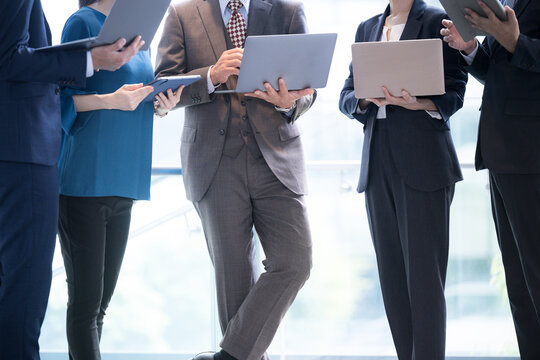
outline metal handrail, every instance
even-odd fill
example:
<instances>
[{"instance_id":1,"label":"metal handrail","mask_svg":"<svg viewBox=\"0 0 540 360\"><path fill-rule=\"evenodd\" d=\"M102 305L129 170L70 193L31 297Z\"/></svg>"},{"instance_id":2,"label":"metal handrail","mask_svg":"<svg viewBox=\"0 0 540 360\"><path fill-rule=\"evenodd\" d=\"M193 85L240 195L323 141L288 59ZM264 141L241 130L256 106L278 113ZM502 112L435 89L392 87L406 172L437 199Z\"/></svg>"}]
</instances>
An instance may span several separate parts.
<instances>
[{"instance_id":1,"label":"metal handrail","mask_svg":"<svg viewBox=\"0 0 540 360\"><path fill-rule=\"evenodd\" d=\"M361 160L322 160L320 161L307 161L306 165L308 169L318 170L323 169L358 169L361 164ZM182 168L178 167L154 167L152 170L152 175L159 176L182 175ZM461 169L475 169L475 163L466 162L460 163Z\"/></svg>"}]
</instances>

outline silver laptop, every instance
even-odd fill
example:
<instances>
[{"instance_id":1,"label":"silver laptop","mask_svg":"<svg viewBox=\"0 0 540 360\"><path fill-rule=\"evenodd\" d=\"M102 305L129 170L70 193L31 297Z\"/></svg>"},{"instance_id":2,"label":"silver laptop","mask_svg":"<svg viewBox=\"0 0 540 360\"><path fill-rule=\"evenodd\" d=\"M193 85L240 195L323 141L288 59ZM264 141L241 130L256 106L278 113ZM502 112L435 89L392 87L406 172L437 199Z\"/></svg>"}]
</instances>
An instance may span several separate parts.
<instances>
[{"instance_id":1,"label":"silver laptop","mask_svg":"<svg viewBox=\"0 0 540 360\"><path fill-rule=\"evenodd\" d=\"M141 49L141 51L147 50L166 12L171 0L116 0L98 36L90 38L64 43L60 45L44 47L36 50L37 51L78 50L86 50L103 45L111 44L124 37L127 41L127 46L136 36L141 35L146 44Z\"/></svg>"},{"instance_id":2,"label":"silver laptop","mask_svg":"<svg viewBox=\"0 0 540 360\"><path fill-rule=\"evenodd\" d=\"M443 54L442 39L427 39L425 40L409 40L386 42L370 42L356 43L352 45L352 51L355 97L360 99L385 97L381 86L386 87L393 96L401 96L402 89L410 92L412 96L425 96L440 95L445 93L445 88Z\"/></svg>"},{"instance_id":3,"label":"silver laptop","mask_svg":"<svg viewBox=\"0 0 540 360\"><path fill-rule=\"evenodd\" d=\"M476 0L440 0L441 3L448 15L455 25L460 34L465 41L470 41L476 36L483 36L488 34L478 29L474 29L465 17L465 7L473 10L482 16L487 17L486 15ZM490 9L495 13L497 17L503 21L507 20L506 12L503 6L499 0L483 0Z\"/></svg>"},{"instance_id":4,"label":"silver laptop","mask_svg":"<svg viewBox=\"0 0 540 360\"><path fill-rule=\"evenodd\" d=\"M278 81L280 77L284 79L289 90L298 90L308 88L324 88L327 83L337 38L337 33L329 34L300 34L280 35L250 36L246 40L243 58L236 89L230 90L216 91L216 93L229 93L236 92L241 93L252 92L257 89L264 90L264 83L269 82L277 91L279 88Z\"/></svg>"}]
</instances>

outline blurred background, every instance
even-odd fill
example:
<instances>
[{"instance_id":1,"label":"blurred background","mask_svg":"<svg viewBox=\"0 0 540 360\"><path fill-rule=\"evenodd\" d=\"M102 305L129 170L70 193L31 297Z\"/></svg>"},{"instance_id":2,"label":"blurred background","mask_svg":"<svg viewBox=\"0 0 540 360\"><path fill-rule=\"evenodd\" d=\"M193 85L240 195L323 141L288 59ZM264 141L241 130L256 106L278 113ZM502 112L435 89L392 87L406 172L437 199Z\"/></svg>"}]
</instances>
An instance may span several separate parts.
<instances>
[{"instance_id":1,"label":"blurred background","mask_svg":"<svg viewBox=\"0 0 540 360\"><path fill-rule=\"evenodd\" d=\"M361 124L342 115L338 109L338 100L351 58L350 46L360 22L383 11L389 2L383 0L310 0L304 3L310 31L316 33L337 32L339 37L327 88L321 90L313 109L299 120L308 164L309 195L307 199L313 237L314 265L312 275L284 320L269 352L273 359L295 358L312 359L327 357L375 358L395 355L380 292L374 254L365 213L364 196L355 193L363 138ZM182 359L201 351L217 349L221 337L217 323L212 269L199 220L191 204L185 198L180 169L179 145L184 113L178 109L162 119L155 118L153 165L156 169L152 184L152 201L137 203L134 208L130 239L117 289L105 320L102 348L106 359ZM451 216L450 257L446 292L448 308L447 354L451 356L516 356L518 352L490 210L486 172L474 172L473 165L482 86L470 78L465 105L450 121L465 180L457 185ZM67 292L61 256L58 245L54 263L54 275L49 306L41 336L43 359L66 359L65 318ZM63 24L78 7L77 0L41 0L52 31L54 44L59 43ZM160 29L152 44L153 58L161 33ZM429 0L430 5L439 6L438 1Z\"/></svg>"}]
</instances>

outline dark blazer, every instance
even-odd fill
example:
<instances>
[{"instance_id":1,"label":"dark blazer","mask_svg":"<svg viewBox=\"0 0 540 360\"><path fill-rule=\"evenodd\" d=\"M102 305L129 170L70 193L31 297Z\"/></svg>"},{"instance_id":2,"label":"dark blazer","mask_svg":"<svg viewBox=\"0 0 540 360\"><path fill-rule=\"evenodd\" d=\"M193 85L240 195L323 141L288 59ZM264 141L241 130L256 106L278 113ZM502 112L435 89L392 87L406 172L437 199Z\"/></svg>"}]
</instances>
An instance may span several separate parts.
<instances>
[{"instance_id":1,"label":"dark blazer","mask_svg":"<svg viewBox=\"0 0 540 360\"><path fill-rule=\"evenodd\" d=\"M540 2L535 0L518 0L515 9L521 33L514 55L511 54L492 37L488 36L480 47L472 65L466 68L472 75L485 85L482 103L476 159L477 170L487 168L495 173L540 174Z\"/></svg>"},{"instance_id":2,"label":"dark blazer","mask_svg":"<svg viewBox=\"0 0 540 360\"><path fill-rule=\"evenodd\" d=\"M461 55L444 44L445 94L431 97L443 119L434 119L424 111L413 111L395 106L387 106L387 120L390 124L389 134L392 145L392 152L398 171L406 183L413 188L425 191L435 191L463 179L450 132L448 120L463 105L467 76L460 62ZM351 119L356 119L365 125L365 135L362 159L361 180L357 191L361 192L365 190L369 160L370 143L378 108L375 104L370 104L365 114L356 113L359 101L354 95L354 81L351 63L349 76L341 93L339 105L341 111ZM442 19L447 18L446 14L438 8L427 6L423 0L414 0L401 40L441 38ZM384 13L366 20L359 25L356 36L356 42L374 42L380 40L385 21L390 11L389 6Z\"/></svg>"},{"instance_id":3,"label":"dark blazer","mask_svg":"<svg viewBox=\"0 0 540 360\"><path fill-rule=\"evenodd\" d=\"M306 188L304 162L300 132L295 121L312 107L315 96L307 96L298 100L295 112L290 119L286 119L273 105L258 99L245 98L242 94L208 94L207 77L209 66L215 64L223 52L227 50L227 37L218 0L189 0L170 7L158 51L156 71L157 76L185 74L202 76L202 80L188 87L183 91L179 107L185 107L185 121L181 141L181 157L186 194L189 200L198 201L203 197L214 178L223 152L230 119L245 117L253 130L256 142L268 165L279 180L295 194L305 194ZM302 4L294 1L274 0L250 0L247 36L281 34L307 33L307 25ZM230 77L222 88L235 89L236 77Z\"/></svg>"},{"instance_id":4,"label":"dark blazer","mask_svg":"<svg viewBox=\"0 0 540 360\"><path fill-rule=\"evenodd\" d=\"M52 165L57 162L60 148L61 133L59 85L69 85L84 86L86 77L86 54L82 52L35 53L34 48L51 45L51 34L43 12L40 0L2 0L0 4L0 161L5 161Z\"/></svg>"}]
</instances>

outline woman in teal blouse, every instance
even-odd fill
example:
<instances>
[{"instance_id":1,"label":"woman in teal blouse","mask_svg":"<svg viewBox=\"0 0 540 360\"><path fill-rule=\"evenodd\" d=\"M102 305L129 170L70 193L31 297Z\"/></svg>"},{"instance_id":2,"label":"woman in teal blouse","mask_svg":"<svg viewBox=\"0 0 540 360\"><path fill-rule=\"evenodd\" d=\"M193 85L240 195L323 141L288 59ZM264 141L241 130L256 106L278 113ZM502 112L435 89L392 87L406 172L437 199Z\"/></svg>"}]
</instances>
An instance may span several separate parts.
<instances>
[{"instance_id":1,"label":"woman in teal blouse","mask_svg":"<svg viewBox=\"0 0 540 360\"><path fill-rule=\"evenodd\" d=\"M160 93L155 102L141 102L153 91L152 87L142 87L154 78L149 51L136 54L131 61L115 72L99 71L87 80L87 86L83 89L65 88L62 93L62 122L64 133L62 150L59 161L60 181L60 200L59 233L68 285L67 331L70 359L100 359L99 344L105 311L113 294L127 243L133 200L149 200L151 173L153 117L155 111L161 115L174 107L180 99L182 88L174 93L169 90L167 97ZM80 9L67 20L62 36L62 42L97 36L115 0L79 0Z\"/></svg>"}]
</instances>

